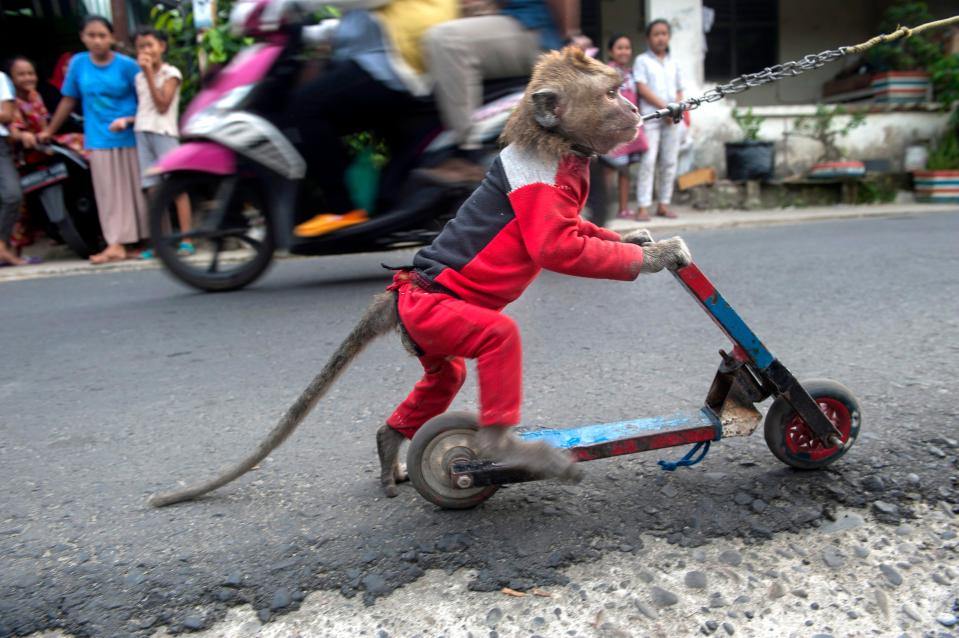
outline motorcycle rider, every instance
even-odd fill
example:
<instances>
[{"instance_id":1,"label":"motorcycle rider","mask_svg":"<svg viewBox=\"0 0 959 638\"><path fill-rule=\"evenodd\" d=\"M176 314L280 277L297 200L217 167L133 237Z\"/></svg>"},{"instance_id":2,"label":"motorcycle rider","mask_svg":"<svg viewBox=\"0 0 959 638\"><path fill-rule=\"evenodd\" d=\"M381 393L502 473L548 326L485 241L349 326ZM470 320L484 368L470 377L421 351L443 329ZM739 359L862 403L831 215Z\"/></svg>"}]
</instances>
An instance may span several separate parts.
<instances>
[{"instance_id":1,"label":"motorcycle rider","mask_svg":"<svg viewBox=\"0 0 959 638\"><path fill-rule=\"evenodd\" d=\"M355 208L345 182L345 171L350 159L340 136L362 131L371 131L383 138L391 150L391 166L400 168L393 175L400 175L404 166L411 163L416 153L415 143L436 125L425 69L422 39L429 27L457 18L459 10L457 0L358 0L346 6L338 2L328 3L351 10L344 15L333 37L333 58L328 68L316 79L297 90L291 101L291 119L298 132L297 146L307 163L312 179L323 191L326 206L321 213L296 226L294 233L300 237L315 237L368 220L368 211ZM386 193L400 186L387 181L380 185Z\"/></svg>"},{"instance_id":2,"label":"motorcycle rider","mask_svg":"<svg viewBox=\"0 0 959 638\"><path fill-rule=\"evenodd\" d=\"M436 83L435 96L445 127L455 132L458 149L457 154L436 167L419 171L423 175L438 182L476 184L484 178L485 170L474 157L483 144L472 137L472 113L481 106L484 79L528 76L542 51L561 48L565 44L573 44L585 50L592 42L580 32L580 0L504 0L493 15L462 18L432 27L425 36L428 68Z\"/></svg>"}]
</instances>

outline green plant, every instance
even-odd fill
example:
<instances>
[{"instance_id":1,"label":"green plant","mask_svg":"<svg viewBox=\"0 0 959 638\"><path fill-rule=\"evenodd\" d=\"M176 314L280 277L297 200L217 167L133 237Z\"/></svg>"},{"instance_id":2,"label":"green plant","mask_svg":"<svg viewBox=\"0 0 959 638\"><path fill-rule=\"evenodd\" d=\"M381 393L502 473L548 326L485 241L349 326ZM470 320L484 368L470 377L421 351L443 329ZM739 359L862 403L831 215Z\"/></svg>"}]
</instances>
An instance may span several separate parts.
<instances>
[{"instance_id":1,"label":"green plant","mask_svg":"<svg viewBox=\"0 0 959 638\"><path fill-rule=\"evenodd\" d=\"M754 114L751 107L742 113L739 109L734 109L732 113L732 117L742 131L744 141L758 141L758 133L765 118Z\"/></svg>"},{"instance_id":2,"label":"green plant","mask_svg":"<svg viewBox=\"0 0 959 638\"><path fill-rule=\"evenodd\" d=\"M892 42L877 45L866 53L866 60L875 67L884 70L924 70L942 57L941 48L925 32ZM879 24L879 30L883 33L890 33L902 26L912 27L935 20L928 10L926 2L921 1L899 0L886 9Z\"/></svg>"},{"instance_id":3,"label":"green plant","mask_svg":"<svg viewBox=\"0 0 959 638\"><path fill-rule=\"evenodd\" d=\"M811 116L799 116L794 122L794 134L819 141L823 146L823 151L817 161L836 161L842 158L843 153L837 145L838 139L847 136L849 132L865 124L865 114L861 112L853 113L843 126L834 126L836 116L847 116L848 112L841 106L829 109L822 105L818 105L815 114Z\"/></svg>"},{"instance_id":4,"label":"green plant","mask_svg":"<svg viewBox=\"0 0 959 638\"><path fill-rule=\"evenodd\" d=\"M889 203L895 199L898 189L898 185L896 181L896 177L891 175L882 175L877 178L865 179L859 183L856 192L855 204L864 204Z\"/></svg>"},{"instance_id":5,"label":"green plant","mask_svg":"<svg viewBox=\"0 0 959 638\"><path fill-rule=\"evenodd\" d=\"M229 15L233 0L222 0L216 3L217 10L216 25L200 33L194 26L192 10L189 3L179 4L172 9L159 4L152 8L150 15L155 29L166 34L168 38L167 61L181 70L183 77L183 83L181 89L181 106L186 106L199 90L202 76L200 60L204 58L206 63L214 65L223 65L244 47L252 43L252 39L232 34L229 25Z\"/></svg>"},{"instance_id":6,"label":"green plant","mask_svg":"<svg viewBox=\"0 0 959 638\"><path fill-rule=\"evenodd\" d=\"M955 103L959 102L959 53L946 56L943 56L928 68L935 93L935 97L938 102L942 103L945 109L951 108Z\"/></svg>"},{"instance_id":7,"label":"green plant","mask_svg":"<svg viewBox=\"0 0 959 638\"><path fill-rule=\"evenodd\" d=\"M947 134L943 137L934 145L930 151L927 162L927 170L959 170L959 135L954 131L947 131Z\"/></svg>"},{"instance_id":8,"label":"green plant","mask_svg":"<svg viewBox=\"0 0 959 638\"><path fill-rule=\"evenodd\" d=\"M928 71L936 98L948 108L959 99L959 55L944 55L942 44L936 40L934 32L926 32L896 41L877 45L864 54L866 61L877 70L907 71L912 70ZM935 20L928 10L927 3L922 1L899 0L885 10L878 29L883 33L890 33L902 26L913 27Z\"/></svg>"}]
</instances>

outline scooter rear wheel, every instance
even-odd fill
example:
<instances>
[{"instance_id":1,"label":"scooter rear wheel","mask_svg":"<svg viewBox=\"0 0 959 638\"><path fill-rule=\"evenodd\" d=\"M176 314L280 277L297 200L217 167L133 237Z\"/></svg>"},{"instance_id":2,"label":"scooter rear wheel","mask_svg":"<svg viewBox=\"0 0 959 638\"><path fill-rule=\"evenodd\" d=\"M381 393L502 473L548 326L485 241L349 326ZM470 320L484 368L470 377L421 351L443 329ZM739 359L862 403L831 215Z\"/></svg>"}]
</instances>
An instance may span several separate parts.
<instances>
[{"instance_id":1,"label":"scooter rear wheel","mask_svg":"<svg viewBox=\"0 0 959 638\"><path fill-rule=\"evenodd\" d=\"M840 433L843 447L828 447L822 443L784 398L778 397L771 406L764 421L764 432L768 447L777 458L791 467L806 470L818 469L829 465L843 456L858 437L861 421L861 411L858 401L849 389L837 382L826 379L803 380L801 384Z\"/></svg>"},{"instance_id":2,"label":"scooter rear wheel","mask_svg":"<svg viewBox=\"0 0 959 638\"><path fill-rule=\"evenodd\" d=\"M175 173L163 181L150 201L150 231L155 254L174 277L197 289L213 292L239 289L251 283L261 276L270 265L275 248L275 240L267 203L257 180L200 173ZM186 194L190 202L192 229L185 231L180 230L176 209L176 199ZM181 242L192 242L196 254L188 254L181 250Z\"/></svg>"},{"instance_id":3,"label":"scooter rear wheel","mask_svg":"<svg viewBox=\"0 0 959 638\"><path fill-rule=\"evenodd\" d=\"M449 466L454 461L475 459L475 434L478 429L478 419L473 413L452 412L435 417L422 426L413 437L407 455L407 470L412 484L423 498L445 509L467 509L477 506L495 493L500 486L487 486L471 488L458 488L453 484L449 475Z\"/></svg>"}]
</instances>

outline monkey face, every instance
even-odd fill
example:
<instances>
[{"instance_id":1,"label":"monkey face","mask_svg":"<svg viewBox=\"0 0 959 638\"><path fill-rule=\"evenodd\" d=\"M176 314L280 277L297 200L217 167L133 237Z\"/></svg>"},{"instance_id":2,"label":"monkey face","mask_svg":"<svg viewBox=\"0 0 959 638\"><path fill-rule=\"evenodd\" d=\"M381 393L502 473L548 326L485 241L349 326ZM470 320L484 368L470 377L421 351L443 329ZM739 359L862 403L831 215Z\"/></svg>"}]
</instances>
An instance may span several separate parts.
<instances>
[{"instance_id":1,"label":"monkey face","mask_svg":"<svg viewBox=\"0 0 959 638\"><path fill-rule=\"evenodd\" d=\"M560 134L574 144L588 148L597 154L606 154L614 148L635 139L642 122L637 108L619 93L621 78L614 70L594 60L586 58L579 60L579 68L571 69L531 93L534 120L542 127Z\"/></svg>"},{"instance_id":2,"label":"monkey face","mask_svg":"<svg viewBox=\"0 0 959 638\"><path fill-rule=\"evenodd\" d=\"M562 51L544 54L536 65L524 99L513 113L501 138L506 144L515 143L528 148L536 148L541 154L558 156L570 152L571 148L584 147L597 154L606 154L617 146L630 142L636 137L641 121L637 108L618 93L622 81L618 72L603 63L588 57L578 48L568 47Z\"/></svg>"}]
</instances>

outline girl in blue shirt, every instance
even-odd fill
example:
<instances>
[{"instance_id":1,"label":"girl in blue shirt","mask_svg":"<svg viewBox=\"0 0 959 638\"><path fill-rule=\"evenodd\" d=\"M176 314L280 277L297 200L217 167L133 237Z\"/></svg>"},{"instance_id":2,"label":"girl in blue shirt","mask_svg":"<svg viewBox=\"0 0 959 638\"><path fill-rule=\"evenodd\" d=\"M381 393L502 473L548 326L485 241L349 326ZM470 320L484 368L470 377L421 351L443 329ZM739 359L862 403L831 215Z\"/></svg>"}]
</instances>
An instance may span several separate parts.
<instances>
[{"instance_id":1,"label":"girl in blue shirt","mask_svg":"<svg viewBox=\"0 0 959 638\"><path fill-rule=\"evenodd\" d=\"M135 136L132 128L137 106L134 78L141 70L133 59L113 51L114 40L112 23L100 16L88 16L83 23L81 38L88 51L72 57L62 89L63 96L49 125L37 138L47 142L66 120L78 101L83 101L85 146L90 152L90 166L100 222L107 247L101 252L90 257L91 263L105 263L129 258L126 245L135 244L148 237L147 207L139 187L141 181L136 150Z\"/></svg>"}]
</instances>

